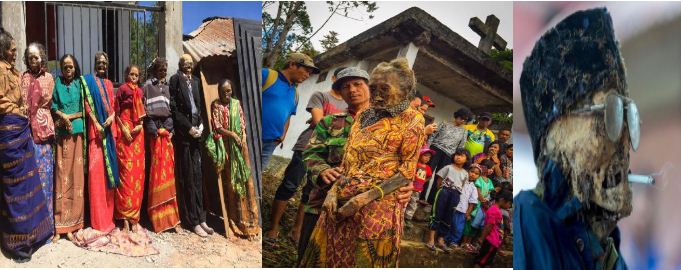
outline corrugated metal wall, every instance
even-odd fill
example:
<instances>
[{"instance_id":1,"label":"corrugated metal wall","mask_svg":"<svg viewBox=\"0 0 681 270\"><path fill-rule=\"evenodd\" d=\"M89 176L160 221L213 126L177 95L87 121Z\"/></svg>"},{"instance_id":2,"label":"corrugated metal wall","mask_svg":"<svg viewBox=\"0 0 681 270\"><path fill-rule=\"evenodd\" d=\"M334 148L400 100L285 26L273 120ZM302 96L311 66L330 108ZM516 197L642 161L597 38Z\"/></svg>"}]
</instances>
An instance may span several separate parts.
<instances>
[{"instance_id":1,"label":"corrugated metal wall","mask_svg":"<svg viewBox=\"0 0 681 270\"><path fill-rule=\"evenodd\" d=\"M262 183L261 142L261 96L260 91L262 78L261 77L262 60L261 53L261 23L257 21L238 19L234 19L234 23L236 47L236 54L238 63L240 88L238 94L242 104L246 120L249 125L247 130L250 156L257 194L259 201L262 199Z\"/></svg>"}]
</instances>

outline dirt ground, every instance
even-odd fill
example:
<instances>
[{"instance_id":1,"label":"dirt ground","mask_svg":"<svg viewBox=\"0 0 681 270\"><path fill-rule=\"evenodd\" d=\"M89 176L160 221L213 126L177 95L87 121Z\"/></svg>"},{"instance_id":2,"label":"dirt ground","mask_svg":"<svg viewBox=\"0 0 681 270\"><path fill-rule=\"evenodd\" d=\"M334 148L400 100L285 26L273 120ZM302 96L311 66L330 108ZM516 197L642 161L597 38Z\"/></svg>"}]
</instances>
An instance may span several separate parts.
<instances>
[{"instance_id":1,"label":"dirt ground","mask_svg":"<svg viewBox=\"0 0 681 270\"><path fill-rule=\"evenodd\" d=\"M228 239L218 232L206 238L202 238L187 230L181 228L179 232L166 232L159 234L149 232L154 246L159 250L159 254L142 257L129 257L121 255L87 250L76 246L68 240L62 239L55 243L47 244L34 253L31 261L19 263L0 255L0 268L35 267L54 267L59 268L70 267L138 267L142 268L173 267L189 268L208 267L224 267L259 268L262 264L262 252L260 238L250 241L232 236ZM209 219L209 224L219 231L219 220L213 220Z\"/></svg>"}]
</instances>

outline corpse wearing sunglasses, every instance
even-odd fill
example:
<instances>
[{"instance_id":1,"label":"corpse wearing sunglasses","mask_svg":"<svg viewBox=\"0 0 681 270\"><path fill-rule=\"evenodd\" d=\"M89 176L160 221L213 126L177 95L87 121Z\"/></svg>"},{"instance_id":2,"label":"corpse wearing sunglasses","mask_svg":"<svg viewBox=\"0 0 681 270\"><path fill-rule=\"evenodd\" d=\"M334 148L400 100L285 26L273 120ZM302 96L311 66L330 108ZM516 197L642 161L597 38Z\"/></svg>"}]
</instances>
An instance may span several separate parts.
<instances>
[{"instance_id":1,"label":"corpse wearing sunglasses","mask_svg":"<svg viewBox=\"0 0 681 270\"><path fill-rule=\"evenodd\" d=\"M617 222L632 212L632 192L629 181L629 155L638 148L640 122L635 101L630 98L625 75L625 68L615 37L610 15L605 8L575 12L547 32L536 43L531 55L525 60L520 80L521 94L526 123L532 144L534 161L539 175L539 182L533 190L521 191L514 200L514 269L627 269L619 250L620 237Z\"/></svg>"}]
</instances>

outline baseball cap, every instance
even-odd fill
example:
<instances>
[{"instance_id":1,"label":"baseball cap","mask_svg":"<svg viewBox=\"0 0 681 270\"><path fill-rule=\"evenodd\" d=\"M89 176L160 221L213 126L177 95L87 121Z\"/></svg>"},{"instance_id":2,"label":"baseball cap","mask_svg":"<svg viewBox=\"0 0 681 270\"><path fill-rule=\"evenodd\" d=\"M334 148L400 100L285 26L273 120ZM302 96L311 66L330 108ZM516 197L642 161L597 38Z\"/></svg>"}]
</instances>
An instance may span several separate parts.
<instances>
[{"instance_id":1,"label":"baseball cap","mask_svg":"<svg viewBox=\"0 0 681 270\"><path fill-rule=\"evenodd\" d=\"M336 81L332 84L332 89L337 90L339 90L345 80L349 78L361 78L367 80L369 80L369 74L365 71L359 68L355 67L350 67L343 69L338 75Z\"/></svg>"},{"instance_id":2,"label":"baseball cap","mask_svg":"<svg viewBox=\"0 0 681 270\"><path fill-rule=\"evenodd\" d=\"M317 74L321 71L314 64L312 58L305 54L296 52L294 52L287 55L287 61L296 63L310 68L313 69L313 74Z\"/></svg>"}]
</instances>

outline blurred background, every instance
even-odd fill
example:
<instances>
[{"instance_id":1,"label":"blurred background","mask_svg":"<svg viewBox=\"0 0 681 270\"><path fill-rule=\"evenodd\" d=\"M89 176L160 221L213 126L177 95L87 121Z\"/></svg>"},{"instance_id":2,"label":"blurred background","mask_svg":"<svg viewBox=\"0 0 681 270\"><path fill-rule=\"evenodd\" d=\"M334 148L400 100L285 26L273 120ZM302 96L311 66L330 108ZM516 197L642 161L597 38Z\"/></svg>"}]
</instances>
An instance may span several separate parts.
<instances>
[{"instance_id":1,"label":"blurred background","mask_svg":"<svg viewBox=\"0 0 681 270\"><path fill-rule=\"evenodd\" d=\"M619 223L622 234L621 251L630 269L681 269L681 210L681 116L681 3L677 2L514 2L514 58L513 90L515 162L514 171L514 193L535 187L538 179L521 104L519 81L523 62L532 50L535 42L544 32L575 11L598 7L606 7L611 14L616 35L620 43L622 56L627 70L627 78L630 94L639 107L642 122L640 147L637 152L631 152L631 171L637 174L655 174L657 182L655 186L633 185L633 213Z\"/></svg>"}]
</instances>

